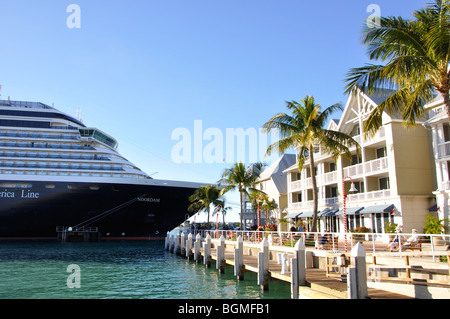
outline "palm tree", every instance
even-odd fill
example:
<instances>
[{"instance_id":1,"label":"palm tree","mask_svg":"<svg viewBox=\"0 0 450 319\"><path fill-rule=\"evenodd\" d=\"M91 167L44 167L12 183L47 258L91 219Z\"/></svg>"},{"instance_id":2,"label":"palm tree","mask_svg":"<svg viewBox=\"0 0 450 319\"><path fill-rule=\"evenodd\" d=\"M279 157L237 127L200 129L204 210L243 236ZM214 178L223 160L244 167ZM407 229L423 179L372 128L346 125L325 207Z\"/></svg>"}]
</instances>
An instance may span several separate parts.
<instances>
[{"instance_id":1,"label":"palm tree","mask_svg":"<svg viewBox=\"0 0 450 319\"><path fill-rule=\"evenodd\" d=\"M239 191L240 195L240 229L243 230L243 196L244 194L248 195L248 190L253 190L258 192L262 192L254 188L255 181L258 177L260 173L259 169L253 169L253 166L246 168L242 162L238 162L240 163L235 163L233 167L228 169L225 169L223 173L222 180L226 185L222 188L220 192L220 197L226 193L231 190L235 190Z\"/></svg>"},{"instance_id":2,"label":"palm tree","mask_svg":"<svg viewBox=\"0 0 450 319\"><path fill-rule=\"evenodd\" d=\"M225 225L225 218L228 211L232 209L229 205L228 207L225 198L223 198L223 197L219 199L219 204L218 204L216 205L216 209L218 205L222 206L221 207L221 209L223 220L223 225Z\"/></svg>"},{"instance_id":3,"label":"palm tree","mask_svg":"<svg viewBox=\"0 0 450 319\"><path fill-rule=\"evenodd\" d=\"M311 231L316 231L318 206L317 189L317 185L315 173L314 150L319 146L323 152L333 155L336 158L343 154L351 158L349 146L354 145L358 147L358 143L352 138L346 134L336 131L324 129L328 117L335 111L343 109L340 104L335 104L327 108L321 113L321 106L315 103L315 99L311 96L306 96L299 103L295 101L287 102L287 107L291 114L281 113L276 115L263 125L263 129L267 132L274 128L279 130L281 139L268 147L267 154L277 151L281 154L292 148L297 148L298 153L297 158L298 168L300 173L304 165L305 161L309 158L309 164L312 178L313 198L313 225Z\"/></svg>"},{"instance_id":4,"label":"palm tree","mask_svg":"<svg viewBox=\"0 0 450 319\"><path fill-rule=\"evenodd\" d=\"M200 211L206 211L208 216L207 217L207 222L209 226L210 208L211 204L216 205L221 203L219 199L220 195L220 189L215 185L207 185L197 188L195 191L189 198L189 200L191 203L188 208L188 211L193 212L197 210Z\"/></svg>"},{"instance_id":5,"label":"palm tree","mask_svg":"<svg viewBox=\"0 0 450 319\"><path fill-rule=\"evenodd\" d=\"M435 96L436 92L441 95L445 104L447 115L450 120L450 99L449 95L450 83L449 63L450 59L450 0L434 0L434 4L430 4L426 8L414 12L415 20L408 20L401 17L381 17L379 27L367 24L363 29L363 44L368 46L368 55L371 60L381 60L385 65L366 64L366 66L352 69L348 72L346 80L346 93L350 93L356 85L364 92L371 94L383 89L391 89L396 92L377 106L365 122L365 132L374 133L382 124L381 117L385 109L389 115L401 115L406 126L412 126L416 120L424 116L424 105L431 101Z\"/></svg>"}]
</instances>

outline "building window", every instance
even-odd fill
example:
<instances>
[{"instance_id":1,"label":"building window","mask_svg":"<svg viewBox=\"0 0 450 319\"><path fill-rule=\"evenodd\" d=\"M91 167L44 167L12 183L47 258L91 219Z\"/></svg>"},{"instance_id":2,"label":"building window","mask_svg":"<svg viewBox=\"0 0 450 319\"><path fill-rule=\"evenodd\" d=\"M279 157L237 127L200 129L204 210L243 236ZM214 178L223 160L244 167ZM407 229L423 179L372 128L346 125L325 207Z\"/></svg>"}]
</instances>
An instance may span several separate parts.
<instances>
[{"instance_id":1,"label":"building window","mask_svg":"<svg viewBox=\"0 0 450 319\"><path fill-rule=\"evenodd\" d=\"M443 124L444 142L446 142L450 141L450 128L449 123L445 123Z\"/></svg>"},{"instance_id":2,"label":"building window","mask_svg":"<svg viewBox=\"0 0 450 319\"><path fill-rule=\"evenodd\" d=\"M336 171L337 170L336 163L330 163L330 172Z\"/></svg>"},{"instance_id":3,"label":"building window","mask_svg":"<svg viewBox=\"0 0 450 319\"><path fill-rule=\"evenodd\" d=\"M380 178L379 181L379 189L382 190L390 189L389 178L390 177L385 177L387 178Z\"/></svg>"},{"instance_id":4,"label":"building window","mask_svg":"<svg viewBox=\"0 0 450 319\"><path fill-rule=\"evenodd\" d=\"M376 150L377 158L377 159L380 158L386 157L387 155L386 147L382 147L384 148L380 148Z\"/></svg>"},{"instance_id":5,"label":"building window","mask_svg":"<svg viewBox=\"0 0 450 319\"><path fill-rule=\"evenodd\" d=\"M362 163L362 158L356 155L352 155L352 165L356 165Z\"/></svg>"}]
</instances>

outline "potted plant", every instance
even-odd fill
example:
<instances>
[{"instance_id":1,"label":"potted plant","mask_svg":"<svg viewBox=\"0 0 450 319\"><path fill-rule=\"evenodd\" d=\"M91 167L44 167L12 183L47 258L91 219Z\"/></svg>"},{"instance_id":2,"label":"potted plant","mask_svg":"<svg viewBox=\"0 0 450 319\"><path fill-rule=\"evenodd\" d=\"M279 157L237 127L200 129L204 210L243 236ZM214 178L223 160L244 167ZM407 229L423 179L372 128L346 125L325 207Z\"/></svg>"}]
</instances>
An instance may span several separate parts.
<instances>
[{"instance_id":1,"label":"potted plant","mask_svg":"<svg viewBox=\"0 0 450 319\"><path fill-rule=\"evenodd\" d=\"M424 233L429 234L442 234L446 232L448 228L443 224L449 221L448 219L439 220L438 218L430 214L426 216L425 221L426 222L424 226ZM433 244L437 246L444 245L446 241L442 239L437 236L432 236L433 240Z\"/></svg>"},{"instance_id":2,"label":"potted plant","mask_svg":"<svg viewBox=\"0 0 450 319\"><path fill-rule=\"evenodd\" d=\"M360 226L362 227L358 227L353 230L350 231L353 233L355 233L359 235L352 235L353 241L355 243L359 242L357 241L362 241L365 239L365 235L360 235L360 234L369 233L370 231L370 229L364 226Z\"/></svg>"},{"instance_id":3,"label":"potted plant","mask_svg":"<svg viewBox=\"0 0 450 319\"><path fill-rule=\"evenodd\" d=\"M385 222L385 226L384 231L386 234L392 234L394 235L389 235L389 241L391 241L393 240L395 236L394 234L395 234L397 230L398 224L391 222Z\"/></svg>"}]
</instances>

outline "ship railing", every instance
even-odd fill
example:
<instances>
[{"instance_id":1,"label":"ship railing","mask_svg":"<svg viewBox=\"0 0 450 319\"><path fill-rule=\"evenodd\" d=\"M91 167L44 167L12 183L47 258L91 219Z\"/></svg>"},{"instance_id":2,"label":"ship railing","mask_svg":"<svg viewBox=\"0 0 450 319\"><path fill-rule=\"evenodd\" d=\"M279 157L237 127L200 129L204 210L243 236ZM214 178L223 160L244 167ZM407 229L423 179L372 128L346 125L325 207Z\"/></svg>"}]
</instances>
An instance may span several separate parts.
<instances>
[{"instance_id":1,"label":"ship railing","mask_svg":"<svg viewBox=\"0 0 450 319\"><path fill-rule=\"evenodd\" d=\"M56 232L98 232L98 227L87 227L81 226L83 227L62 226L57 226L56 228Z\"/></svg>"}]
</instances>

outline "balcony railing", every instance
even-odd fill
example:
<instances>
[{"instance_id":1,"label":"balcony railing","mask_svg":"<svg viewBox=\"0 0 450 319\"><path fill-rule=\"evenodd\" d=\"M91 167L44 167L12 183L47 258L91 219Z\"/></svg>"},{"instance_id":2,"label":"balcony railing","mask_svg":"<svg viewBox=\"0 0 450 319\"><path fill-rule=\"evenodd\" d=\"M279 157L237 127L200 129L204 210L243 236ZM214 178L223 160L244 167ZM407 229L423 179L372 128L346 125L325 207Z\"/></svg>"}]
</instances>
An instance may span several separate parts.
<instances>
[{"instance_id":1,"label":"balcony railing","mask_svg":"<svg viewBox=\"0 0 450 319\"><path fill-rule=\"evenodd\" d=\"M343 170L344 176L350 176L355 177L364 175L375 174L389 171L388 170L388 157L378 159L374 160L363 163L350 166L344 168Z\"/></svg>"},{"instance_id":2,"label":"balcony railing","mask_svg":"<svg viewBox=\"0 0 450 319\"><path fill-rule=\"evenodd\" d=\"M349 202L362 201L366 200L381 199L388 198L391 196L391 192L389 188L385 190L381 190L369 192L359 193L348 195L346 201Z\"/></svg>"},{"instance_id":3,"label":"balcony railing","mask_svg":"<svg viewBox=\"0 0 450 319\"><path fill-rule=\"evenodd\" d=\"M353 139L361 146L367 145L384 140L385 136L385 127L381 127L375 134L372 138L366 137L365 136L364 143L362 143L362 139L361 136L363 135L359 135L353 136Z\"/></svg>"},{"instance_id":4,"label":"balcony railing","mask_svg":"<svg viewBox=\"0 0 450 319\"><path fill-rule=\"evenodd\" d=\"M450 157L450 141L438 145L438 159L442 159L448 157Z\"/></svg>"},{"instance_id":5,"label":"balcony railing","mask_svg":"<svg viewBox=\"0 0 450 319\"><path fill-rule=\"evenodd\" d=\"M313 200L307 200L309 201L289 203L289 208L291 209L312 209L313 207ZM318 206L320 207L329 206L333 206L338 204L338 197L329 197L331 198L319 199L318 202Z\"/></svg>"},{"instance_id":6,"label":"balcony railing","mask_svg":"<svg viewBox=\"0 0 450 319\"><path fill-rule=\"evenodd\" d=\"M319 186L337 183L337 171L333 171L320 175L316 176L317 185ZM306 188L311 188L312 186L312 178L310 177L308 178L299 180L291 182L291 191L293 191Z\"/></svg>"}]
</instances>

